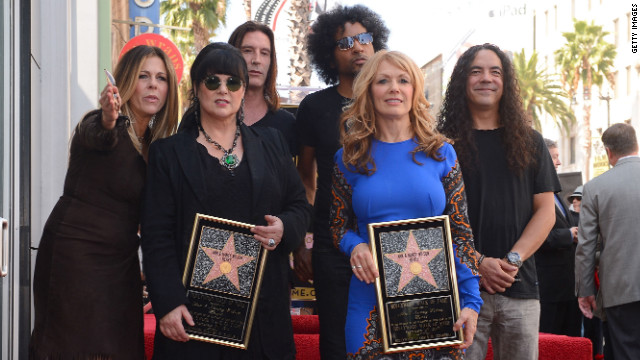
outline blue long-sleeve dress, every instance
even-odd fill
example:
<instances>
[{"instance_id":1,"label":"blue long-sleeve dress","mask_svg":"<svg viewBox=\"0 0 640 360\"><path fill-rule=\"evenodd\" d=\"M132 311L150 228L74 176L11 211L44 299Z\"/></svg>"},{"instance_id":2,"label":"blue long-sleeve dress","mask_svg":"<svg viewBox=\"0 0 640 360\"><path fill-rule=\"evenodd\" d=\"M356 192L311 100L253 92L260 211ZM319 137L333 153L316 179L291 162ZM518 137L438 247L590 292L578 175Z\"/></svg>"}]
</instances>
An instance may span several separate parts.
<instances>
[{"instance_id":1,"label":"blue long-sleeve dress","mask_svg":"<svg viewBox=\"0 0 640 360\"><path fill-rule=\"evenodd\" d=\"M371 153L377 169L372 175L362 174L346 167L342 160L343 148L336 153L332 190L333 202L331 212L331 226L335 244L349 256L357 244L368 243L367 224L372 223L444 215L449 216L454 252L454 258L461 308L467 307L479 312L482 302L479 290L479 279L471 229L468 220L463 180L456 154L452 146L446 142L438 151L443 161L438 161L421 152L415 153L415 158L421 165L415 162L411 153L418 144L412 139L395 143L387 143L373 139ZM382 344L381 333L378 329L375 288L374 284L367 284L359 280L353 275L351 279L347 320L345 329L347 350L350 359L373 359L382 354ZM451 358L461 358L462 351L452 347L405 353L386 354L391 359L426 358L437 353L449 354Z\"/></svg>"}]
</instances>

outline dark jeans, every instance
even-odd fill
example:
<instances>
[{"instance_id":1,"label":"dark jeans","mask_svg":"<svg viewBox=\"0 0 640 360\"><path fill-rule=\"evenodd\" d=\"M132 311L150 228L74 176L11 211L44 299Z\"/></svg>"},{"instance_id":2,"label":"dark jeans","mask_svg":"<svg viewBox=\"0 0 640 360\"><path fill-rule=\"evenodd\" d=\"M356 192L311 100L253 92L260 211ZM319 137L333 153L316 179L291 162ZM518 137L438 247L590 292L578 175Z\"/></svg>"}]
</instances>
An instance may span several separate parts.
<instances>
[{"instance_id":1,"label":"dark jeans","mask_svg":"<svg viewBox=\"0 0 640 360\"><path fill-rule=\"evenodd\" d=\"M314 276L314 286L316 294L316 302L320 325L320 354L322 360L346 360L345 327L347 312L349 285L352 274L349 258L337 249L314 249L312 255L312 264Z\"/></svg>"},{"instance_id":2,"label":"dark jeans","mask_svg":"<svg viewBox=\"0 0 640 360\"><path fill-rule=\"evenodd\" d=\"M582 316L576 299L575 298L569 301L559 302L553 302L541 301L540 332L578 337L581 332L581 321Z\"/></svg>"},{"instance_id":3,"label":"dark jeans","mask_svg":"<svg viewBox=\"0 0 640 360\"><path fill-rule=\"evenodd\" d=\"M638 325L640 322L640 301L620 305L605 308L606 318L605 331L607 331L610 338L614 356L616 360L637 360L640 353L640 328ZM607 337L604 342L607 342Z\"/></svg>"},{"instance_id":4,"label":"dark jeans","mask_svg":"<svg viewBox=\"0 0 640 360\"><path fill-rule=\"evenodd\" d=\"M602 332L604 339L604 345L603 349L604 359L609 360L615 360L615 357L613 351L613 347L606 320L601 323L602 327Z\"/></svg>"},{"instance_id":5,"label":"dark jeans","mask_svg":"<svg viewBox=\"0 0 640 360\"><path fill-rule=\"evenodd\" d=\"M584 337L590 339L592 343L593 354L594 356L603 354L603 333L602 324L600 318L595 316L590 319L583 316L583 321Z\"/></svg>"}]
</instances>

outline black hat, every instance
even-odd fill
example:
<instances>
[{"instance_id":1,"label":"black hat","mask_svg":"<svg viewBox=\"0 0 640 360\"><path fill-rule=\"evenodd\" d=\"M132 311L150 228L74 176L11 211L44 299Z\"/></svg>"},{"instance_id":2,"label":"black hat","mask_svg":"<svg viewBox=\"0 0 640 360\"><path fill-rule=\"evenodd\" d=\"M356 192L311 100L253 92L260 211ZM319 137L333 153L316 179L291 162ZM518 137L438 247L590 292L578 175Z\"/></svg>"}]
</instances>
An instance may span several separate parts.
<instances>
[{"instance_id":1,"label":"black hat","mask_svg":"<svg viewBox=\"0 0 640 360\"><path fill-rule=\"evenodd\" d=\"M582 198L582 194L583 186L581 185L577 187L571 195L567 197L568 202L571 204L574 198L578 198L580 199Z\"/></svg>"}]
</instances>

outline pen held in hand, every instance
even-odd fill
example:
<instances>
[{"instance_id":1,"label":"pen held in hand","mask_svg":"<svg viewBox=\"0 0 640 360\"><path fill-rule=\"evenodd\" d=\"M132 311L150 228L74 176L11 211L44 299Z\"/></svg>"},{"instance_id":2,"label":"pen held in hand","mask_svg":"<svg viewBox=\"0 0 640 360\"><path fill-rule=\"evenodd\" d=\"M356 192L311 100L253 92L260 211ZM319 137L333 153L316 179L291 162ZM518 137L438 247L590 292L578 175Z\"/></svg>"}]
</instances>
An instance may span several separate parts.
<instances>
[{"instance_id":1,"label":"pen held in hand","mask_svg":"<svg viewBox=\"0 0 640 360\"><path fill-rule=\"evenodd\" d=\"M116 82L112 74L106 69L104 69L105 75L106 73L107 80L111 85L116 86ZM118 95L115 93L113 95L117 100Z\"/></svg>"}]
</instances>

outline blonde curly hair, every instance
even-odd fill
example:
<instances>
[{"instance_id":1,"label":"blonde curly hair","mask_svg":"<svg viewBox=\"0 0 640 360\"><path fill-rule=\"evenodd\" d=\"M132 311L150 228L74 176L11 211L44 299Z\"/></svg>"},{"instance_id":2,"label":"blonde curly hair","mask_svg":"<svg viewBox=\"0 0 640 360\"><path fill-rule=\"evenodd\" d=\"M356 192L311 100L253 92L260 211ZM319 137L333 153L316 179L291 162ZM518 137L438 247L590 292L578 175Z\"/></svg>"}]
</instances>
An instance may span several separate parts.
<instances>
[{"instance_id":1,"label":"blonde curly hair","mask_svg":"<svg viewBox=\"0 0 640 360\"><path fill-rule=\"evenodd\" d=\"M371 154L371 148L372 140L377 136L376 119L376 114L370 89L381 63L385 61L407 72L414 89L411 108L409 113L412 132L415 140L418 144L412 152L414 162L421 165L415 158L416 153L423 152L428 156L439 161L445 160L438 155L438 149L449 139L437 132L435 119L428 111L431 105L424 96L424 76L413 60L401 52L381 50L373 55L365 64L356 79L353 86L353 101L346 106L340 122L340 130L343 147L343 154L342 159L346 166L354 169L359 173L370 175L376 172L376 166Z\"/></svg>"}]
</instances>

